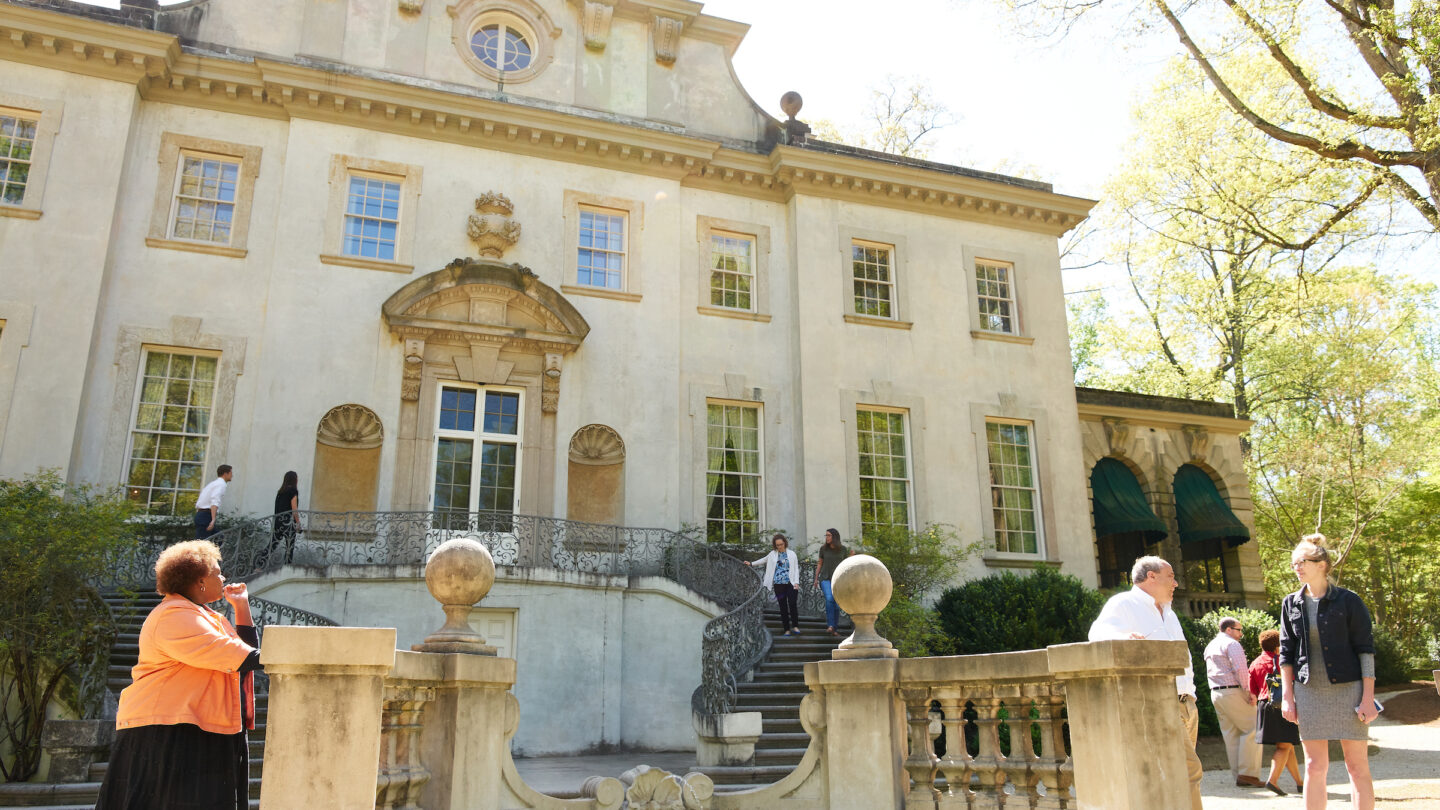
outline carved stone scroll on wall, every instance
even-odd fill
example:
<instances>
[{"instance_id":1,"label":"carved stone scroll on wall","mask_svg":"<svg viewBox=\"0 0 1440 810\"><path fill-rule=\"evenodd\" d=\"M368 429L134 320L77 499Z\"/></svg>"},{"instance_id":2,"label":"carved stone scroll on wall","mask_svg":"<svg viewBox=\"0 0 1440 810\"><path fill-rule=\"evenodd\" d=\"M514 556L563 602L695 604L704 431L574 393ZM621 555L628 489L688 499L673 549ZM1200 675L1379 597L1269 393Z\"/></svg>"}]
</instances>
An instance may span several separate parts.
<instances>
[{"instance_id":1,"label":"carved stone scroll on wall","mask_svg":"<svg viewBox=\"0 0 1440 810\"><path fill-rule=\"evenodd\" d=\"M1125 454L1130 440L1131 432L1131 425L1122 419L1111 417L1105 417L1102 421L1108 445L1109 453L1114 454Z\"/></svg>"},{"instance_id":2,"label":"carved stone scroll on wall","mask_svg":"<svg viewBox=\"0 0 1440 810\"><path fill-rule=\"evenodd\" d=\"M417 339L406 339L405 344L405 352L401 386L401 394L402 400L411 401L418 401L420 391L424 362L424 341Z\"/></svg>"},{"instance_id":3,"label":"carved stone scroll on wall","mask_svg":"<svg viewBox=\"0 0 1440 810\"><path fill-rule=\"evenodd\" d=\"M604 50L608 42L615 4L616 0L581 0L582 12L582 31L586 48L598 52Z\"/></svg>"},{"instance_id":4,"label":"carved stone scroll on wall","mask_svg":"<svg viewBox=\"0 0 1440 810\"><path fill-rule=\"evenodd\" d=\"M542 413L556 413L558 409L559 390L561 375L562 356L558 353L547 353L545 357L545 367L541 385Z\"/></svg>"},{"instance_id":5,"label":"carved stone scroll on wall","mask_svg":"<svg viewBox=\"0 0 1440 810\"><path fill-rule=\"evenodd\" d=\"M356 404L345 404L333 408L324 415L317 430L317 441L330 446L352 449L368 449L378 447L383 443L383 426L377 415L367 407Z\"/></svg>"},{"instance_id":6,"label":"carved stone scroll on wall","mask_svg":"<svg viewBox=\"0 0 1440 810\"><path fill-rule=\"evenodd\" d=\"M1190 459L1194 461L1203 461L1208 457L1210 446L1210 435L1204 427L1191 425L1184 425L1183 430L1186 447Z\"/></svg>"},{"instance_id":7,"label":"carved stone scroll on wall","mask_svg":"<svg viewBox=\"0 0 1440 810\"><path fill-rule=\"evenodd\" d=\"M653 43L656 61L665 65L673 65L678 56L684 24L684 20L680 18L661 14L653 14L652 21Z\"/></svg>"}]
</instances>

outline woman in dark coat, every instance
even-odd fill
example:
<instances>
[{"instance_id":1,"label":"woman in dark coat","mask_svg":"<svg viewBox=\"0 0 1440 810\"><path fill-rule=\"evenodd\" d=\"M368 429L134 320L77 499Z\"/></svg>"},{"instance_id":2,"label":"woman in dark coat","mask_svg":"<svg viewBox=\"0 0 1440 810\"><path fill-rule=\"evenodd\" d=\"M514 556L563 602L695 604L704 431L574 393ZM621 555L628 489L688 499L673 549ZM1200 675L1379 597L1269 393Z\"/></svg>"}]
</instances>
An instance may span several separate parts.
<instances>
[{"instance_id":1,"label":"woman in dark coat","mask_svg":"<svg viewBox=\"0 0 1440 810\"><path fill-rule=\"evenodd\" d=\"M284 547L284 563L292 563L296 535L301 529L298 516L298 474L294 471L287 471L284 475L282 485L275 495L272 541L270 548L271 557Z\"/></svg>"},{"instance_id":2,"label":"woman in dark coat","mask_svg":"<svg viewBox=\"0 0 1440 810\"><path fill-rule=\"evenodd\" d=\"M1282 714L1286 719L1297 723L1307 762L1304 789L1306 810L1323 810L1327 800L1326 779L1329 762L1329 740L1339 740L1352 787L1352 803L1361 810L1374 810L1374 788L1368 761L1368 724L1379 715L1374 696L1375 668L1371 615L1357 594L1329 582L1331 559L1322 534L1305 536L1292 552L1292 567L1303 586L1282 600L1280 666L1282 678Z\"/></svg>"}]
</instances>

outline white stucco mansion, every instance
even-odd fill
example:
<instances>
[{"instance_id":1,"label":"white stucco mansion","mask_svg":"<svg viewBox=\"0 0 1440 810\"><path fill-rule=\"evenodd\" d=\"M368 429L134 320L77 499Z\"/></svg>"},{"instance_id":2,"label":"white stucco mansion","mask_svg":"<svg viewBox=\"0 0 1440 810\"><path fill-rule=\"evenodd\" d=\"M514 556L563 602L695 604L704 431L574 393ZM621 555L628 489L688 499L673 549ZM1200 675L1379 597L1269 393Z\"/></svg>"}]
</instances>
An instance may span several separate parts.
<instances>
[{"instance_id":1,"label":"white stucco mansion","mask_svg":"<svg viewBox=\"0 0 1440 810\"><path fill-rule=\"evenodd\" d=\"M870 525L947 523L986 549L962 578L1049 561L1090 584L1112 584L1149 540L1184 567L1190 609L1263 596L1238 437L1247 426L1223 406L1085 390L1073 385L1056 239L1084 219L1093 202L1057 193L1047 184L806 140L799 122L772 119L737 83L729 60L748 29L684 0L200 0L163 7L137 0L112 10L58 0L0 0L0 477L57 467L70 479L120 486L152 512L185 514L220 462L236 467L225 511L266 514L285 470L300 472L302 508L333 511L495 510L637 526L701 525L712 539L779 529L812 543L831 525L852 539Z\"/></svg>"}]
</instances>

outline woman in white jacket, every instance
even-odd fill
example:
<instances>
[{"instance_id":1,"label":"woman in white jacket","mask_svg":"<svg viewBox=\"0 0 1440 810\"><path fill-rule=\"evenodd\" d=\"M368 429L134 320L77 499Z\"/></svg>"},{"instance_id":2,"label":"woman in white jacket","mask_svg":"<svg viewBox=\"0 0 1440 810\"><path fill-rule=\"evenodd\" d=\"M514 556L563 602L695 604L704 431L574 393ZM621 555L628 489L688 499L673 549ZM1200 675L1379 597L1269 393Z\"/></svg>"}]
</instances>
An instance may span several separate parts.
<instances>
[{"instance_id":1,"label":"woman in white jacket","mask_svg":"<svg viewBox=\"0 0 1440 810\"><path fill-rule=\"evenodd\" d=\"M798 593L799 569L797 555L788 549L788 542L783 534L777 533L772 540L773 550L762 558L748 564L758 569L763 564L765 571L763 581L764 586L772 588L779 604L783 634L800 636L798 625Z\"/></svg>"}]
</instances>

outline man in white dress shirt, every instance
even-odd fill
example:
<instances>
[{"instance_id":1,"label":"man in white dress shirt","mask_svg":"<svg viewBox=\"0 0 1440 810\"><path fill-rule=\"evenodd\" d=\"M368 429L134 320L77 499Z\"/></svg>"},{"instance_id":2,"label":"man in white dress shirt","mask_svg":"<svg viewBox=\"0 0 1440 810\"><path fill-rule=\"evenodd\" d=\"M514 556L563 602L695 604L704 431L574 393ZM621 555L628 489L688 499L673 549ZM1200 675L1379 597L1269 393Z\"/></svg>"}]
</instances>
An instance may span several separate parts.
<instances>
[{"instance_id":1,"label":"man in white dress shirt","mask_svg":"<svg viewBox=\"0 0 1440 810\"><path fill-rule=\"evenodd\" d=\"M195 539L205 539L215 534L219 508L228 484L233 478L232 466L222 464L217 469L217 478L204 487L197 498L194 518L195 532Z\"/></svg>"},{"instance_id":2,"label":"man in white dress shirt","mask_svg":"<svg viewBox=\"0 0 1440 810\"><path fill-rule=\"evenodd\" d=\"M1171 606L1174 592L1178 585L1172 566L1160 557L1146 556L1136 560L1131 571L1132 590L1115 594L1109 599L1089 631L1089 640L1141 639L1186 641L1183 630ZM1188 663L1185 672L1176 678L1180 714L1188 737L1187 764L1192 810L1202 810L1200 784L1204 769L1195 750L1198 733L1198 715L1195 703L1194 670Z\"/></svg>"},{"instance_id":3,"label":"man in white dress shirt","mask_svg":"<svg viewBox=\"0 0 1440 810\"><path fill-rule=\"evenodd\" d=\"M1263 787L1264 783L1258 778L1262 762L1262 751L1257 742L1255 701L1249 690L1249 673L1243 648L1239 640L1243 635L1243 625L1234 616L1220 619L1218 635L1206 646L1204 656L1211 696L1226 746L1227 756L1238 787Z\"/></svg>"}]
</instances>

